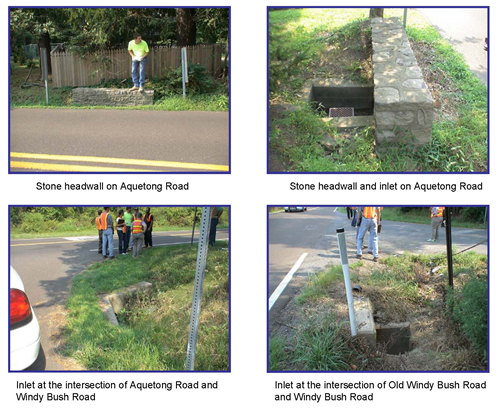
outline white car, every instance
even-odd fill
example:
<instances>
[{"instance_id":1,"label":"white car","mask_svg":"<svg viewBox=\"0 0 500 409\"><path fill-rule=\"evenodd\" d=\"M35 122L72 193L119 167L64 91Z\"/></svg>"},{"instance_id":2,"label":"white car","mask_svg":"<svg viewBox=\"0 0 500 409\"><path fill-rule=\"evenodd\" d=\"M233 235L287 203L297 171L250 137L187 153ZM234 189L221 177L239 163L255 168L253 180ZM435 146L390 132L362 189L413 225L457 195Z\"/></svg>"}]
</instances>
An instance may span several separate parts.
<instances>
[{"instance_id":1,"label":"white car","mask_svg":"<svg viewBox=\"0 0 500 409\"><path fill-rule=\"evenodd\" d=\"M11 265L10 272L10 369L15 371L25 369L34 363L38 357L40 349L40 331L39 324L25 291L23 282L16 270Z\"/></svg>"}]
</instances>

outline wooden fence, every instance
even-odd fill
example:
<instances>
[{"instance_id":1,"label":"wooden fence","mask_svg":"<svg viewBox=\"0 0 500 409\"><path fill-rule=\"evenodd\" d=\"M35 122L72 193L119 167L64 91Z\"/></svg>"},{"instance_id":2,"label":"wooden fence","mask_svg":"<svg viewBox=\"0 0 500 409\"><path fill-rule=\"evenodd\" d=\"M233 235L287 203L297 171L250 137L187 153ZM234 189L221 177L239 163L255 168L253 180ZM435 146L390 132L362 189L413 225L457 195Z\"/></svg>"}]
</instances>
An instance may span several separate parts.
<instances>
[{"instance_id":1,"label":"wooden fence","mask_svg":"<svg viewBox=\"0 0 500 409\"><path fill-rule=\"evenodd\" d=\"M99 84L104 79L122 79L131 77L131 58L126 48L103 51L83 57L65 52L51 54L52 72L52 82L54 87L71 86L87 86ZM165 69L175 69L181 66L181 47L175 47L161 46L152 48L151 46L146 65L146 77L160 76L164 74ZM213 76L219 75L222 70L222 44L205 44L186 47L188 62L204 65Z\"/></svg>"}]
</instances>

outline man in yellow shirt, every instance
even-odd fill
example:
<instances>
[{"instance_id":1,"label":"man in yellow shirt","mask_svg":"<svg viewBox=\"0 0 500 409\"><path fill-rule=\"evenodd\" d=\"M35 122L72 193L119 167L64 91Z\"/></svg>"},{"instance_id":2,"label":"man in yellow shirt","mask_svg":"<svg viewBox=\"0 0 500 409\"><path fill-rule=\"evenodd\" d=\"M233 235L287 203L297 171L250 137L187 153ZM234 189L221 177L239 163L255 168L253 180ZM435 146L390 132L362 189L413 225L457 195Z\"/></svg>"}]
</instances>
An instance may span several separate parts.
<instances>
[{"instance_id":1,"label":"man in yellow shirt","mask_svg":"<svg viewBox=\"0 0 500 409\"><path fill-rule=\"evenodd\" d=\"M129 90L134 91L138 90L143 93L145 81L145 72L147 57L149 53L149 49L147 44L142 38L140 34L134 32L134 39L130 41L128 47L128 51L132 58L132 79L135 86Z\"/></svg>"}]
</instances>

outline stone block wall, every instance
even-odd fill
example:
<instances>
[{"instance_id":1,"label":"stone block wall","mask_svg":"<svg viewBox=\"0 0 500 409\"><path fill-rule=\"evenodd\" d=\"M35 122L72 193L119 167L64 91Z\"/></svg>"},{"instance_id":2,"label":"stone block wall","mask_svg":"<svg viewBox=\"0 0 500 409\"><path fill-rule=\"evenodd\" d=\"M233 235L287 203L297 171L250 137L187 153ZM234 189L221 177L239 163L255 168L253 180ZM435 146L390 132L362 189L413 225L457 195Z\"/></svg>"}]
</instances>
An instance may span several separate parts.
<instances>
[{"instance_id":1,"label":"stone block wall","mask_svg":"<svg viewBox=\"0 0 500 409\"><path fill-rule=\"evenodd\" d=\"M154 91L152 90L145 90L141 93L137 91L130 92L126 89L91 88L75 88L73 91L73 104L83 105L106 106L128 106L149 105L153 105Z\"/></svg>"},{"instance_id":2,"label":"stone block wall","mask_svg":"<svg viewBox=\"0 0 500 409\"><path fill-rule=\"evenodd\" d=\"M424 144L430 140L432 130L434 101L415 58L405 31L397 18L384 19L375 17L371 20L372 36L374 84L374 112L377 143L394 140L410 134L414 137L417 144Z\"/></svg>"}]
</instances>

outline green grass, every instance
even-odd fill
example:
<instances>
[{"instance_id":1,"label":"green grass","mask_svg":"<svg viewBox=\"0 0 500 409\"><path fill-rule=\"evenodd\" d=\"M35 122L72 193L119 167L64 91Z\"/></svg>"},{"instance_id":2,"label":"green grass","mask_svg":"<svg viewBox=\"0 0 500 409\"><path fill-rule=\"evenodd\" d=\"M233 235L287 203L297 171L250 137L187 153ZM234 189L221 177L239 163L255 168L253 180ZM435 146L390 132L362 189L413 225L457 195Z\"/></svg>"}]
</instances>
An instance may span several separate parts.
<instances>
[{"instance_id":1,"label":"green grass","mask_svg":"<svg viewBox=\"0 0 500 409\"><path fill-rule=\"evenodd\" d=\"M270 12L269 17L269 82L271 104L288 103L300 106L300 110L286 113L277 118L271 118L269 126L269 147L276 150L288 165L288 171L310 172L486 172L488 163L487 118L487 87L470 70L461 55L415 10L409 10L407 32L415 47L423 48L425 55L433 57L428 69L433 82L446 85L438 94L438 100L447 106L454 114L450 117L437 110L430 143L417 148L409 141L404 140L386 147L386 152L380 158L374 154L374 129L366 129L350 140L341 140L337 151L327 156L319 143L324 134L336 136L335 131L324 124L317 115L312 114L308 106L301 105L298 94L307 79L314 77L330 77L316 70L315 61L330 44L354 44L362 23L368 18L368 9L298 9ZM344 67L343 78L354 79L361 69L357 63L351 63ZM402 9L385 9L385 17L397 16L401 18Z\"/></svg>"},{"instance_id":2,"label":"green grass","mask_svg":"<svg viewBox=\"0 0 500 409\"><path fill-rule=\"evenodd\" d=\"M196 260L196 247L186 246L171 246L147 251L136 260L128 256L97 263L73 279L71 293L67 303L68 314L63 353L76 359L89 370L184 370ZM229 312L228 308L229 288L229 274L227 243L219 243L209 249L204 287L197 347L195 370L227 371L229 366ZM99 296L144 280L153 283L153 291L150 296L137 297L118 317L123 324L117 327L110 324L98 306Z\"/></svg>"},{"instance_id":3,"label":"green grass","mask_svg":"<svg viewBox=\"0 0 500 409\"><path fill-rule=\"evenodd\" d=\"M127 106L120 107L108 106L85 106L72 104L72 91L73 87L66 87L54 88L49 82L49 99L50 105L46 105L46 99L45 88L36 86L22 89L20 87L24 82L29 70L26 66L14 66L11 76L10 93L10 106L13 108L35 108L58 109L107 109L130 110L151 110L174 111L228 111L229 107L229 99L227 90L223 87L218 87L214 92L202 94L195 94L189 95L185 98L181 95L175 95L167 96L155 101L154 105L136 106L131 107ZM162 86L158 84L156 79L147 79L145 86L146 89L157 88ZM120 84L115 81L112 87L127 88L131 88L131 82ZM33 70L31 80L36 78L38 70Z\"/></svg>"}]
</instances>

